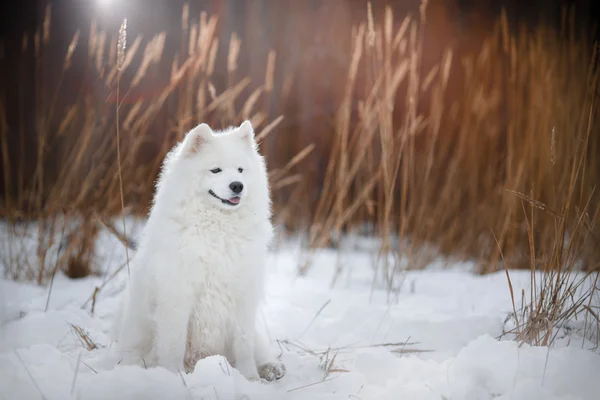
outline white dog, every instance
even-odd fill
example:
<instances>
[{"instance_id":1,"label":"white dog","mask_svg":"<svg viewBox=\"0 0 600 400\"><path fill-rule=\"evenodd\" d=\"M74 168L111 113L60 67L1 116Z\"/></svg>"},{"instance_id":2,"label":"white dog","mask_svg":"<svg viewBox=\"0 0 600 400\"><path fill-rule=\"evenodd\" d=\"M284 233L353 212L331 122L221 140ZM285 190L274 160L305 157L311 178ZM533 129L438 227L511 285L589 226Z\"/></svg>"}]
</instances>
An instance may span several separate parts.
<instances>
[{"instance_id":1,"label":"white dog","mask_svg":"<svg viewBox=\"0 0 600 400\"><path fill-rule=\"evenodd\" d=\"M268 180L265 163L257 148L251 123L247 120L238 127L214 133L206 123L195 127L166 157L158 182L152 208L130 268L130 282L113 333L122 362L162 366L174 371L192 371L199 359L212 355L223 355L245 377L252 380L261 378L271 381L285 375L285 366L271 358L266 344L257 332L255 325L258 304L262 296L267 248L273 236Z\"/></svg>"}]
</instances>

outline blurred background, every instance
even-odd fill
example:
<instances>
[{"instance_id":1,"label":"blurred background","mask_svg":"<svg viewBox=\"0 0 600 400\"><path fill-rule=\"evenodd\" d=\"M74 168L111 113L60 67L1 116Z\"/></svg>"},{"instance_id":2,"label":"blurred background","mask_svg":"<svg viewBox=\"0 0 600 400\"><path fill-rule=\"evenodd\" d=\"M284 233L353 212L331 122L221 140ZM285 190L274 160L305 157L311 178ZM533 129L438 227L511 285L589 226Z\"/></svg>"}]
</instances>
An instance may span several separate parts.
<instances>
[{"instance_id":1,"label":"blurred background","mask_svg":"<svg viewBox=\"0 0 600 400\"><path fill-rule=\"evenodd\" d=\"M2 3L0 31L0 214L9 226L9 243L2 255L6 273L16 279L48 280L56 264L72 278L97 273L90 261L99 227L107 227L130 245L116 218L123 213L144 218L152 198L156 176L166 152L192 127L203 121L218 130L251 118L269 167L276 222L282 233L302 236L307 250L339 245L344 237L359 235L377 239L379 251L406 255L409 268L422 268L435 256L476 261L482 274L506 267L550 270L574 268L597 272L600 252L597 185L600 181L600 125L598 120L597 1L519 0L462 0L310 0L304 1L234 0L161 1L155 0L25 0ZM33 245L38 261L37 266L21 266L18 256L26 229L34 223L37 235ZM60 260L47 261L46 254L58 232L63 239ZM398 268L396 261L385 259L383 269L390 278ZM302 274L311 267L309 260L297 269Z\"/></svg>"}]
</instances>

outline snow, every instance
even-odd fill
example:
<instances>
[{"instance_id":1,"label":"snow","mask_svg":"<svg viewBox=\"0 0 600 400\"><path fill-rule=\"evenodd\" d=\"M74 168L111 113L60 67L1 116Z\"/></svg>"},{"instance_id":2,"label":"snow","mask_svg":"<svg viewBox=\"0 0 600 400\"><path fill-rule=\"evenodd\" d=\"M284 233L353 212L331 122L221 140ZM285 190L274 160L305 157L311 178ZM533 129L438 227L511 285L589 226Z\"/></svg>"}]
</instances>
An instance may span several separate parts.
<instances>
[{"instance_id":1,"label":"snow","mask_svg":"<svg viewBox=\"0 0 600 400\"><path fill-rule=\"evenodd\" d=\"M456 263L441 269L441 260L435 260L424 271L405 271L391 296L378 281L373 291L373 255L369 242L348 246L341 252L323 249L314 254L312 267L306 276L298 276L295 269L305 255L296 240L285 240L272 251L268 266L267 296L259 317L275 351L287 367L287 375L279 381L268 383L248 382L219 355L200 360L192 374L174 374L164 369L107 365L104 357L110 349L107 333L117 305L119 293L128 278L125 268L99 290L92 315L90 295L122 265L125 258L122 245L107 232L101 232L97 244L97 261L103 276L72 280L57 274L46 309L49 288L3 278L0 283L0 399L237 399L241 400L276 399L359 399L464 399L469 400L600 399L600 356L591 343L574 334L551 348L522 346L502 335L504 322L512 307L505 272L481 276L471 273L472 265ZM528 272L510 271L515 293L529 292L530 277ZM90 350L75 329L82 329L96 347ZM332 281L339 265L344 271L332 288ZM140 222L128 221L133 232L139 232ZM32 266L36 263L34 250L29 256Z\"/></svg>"}]
</instances>

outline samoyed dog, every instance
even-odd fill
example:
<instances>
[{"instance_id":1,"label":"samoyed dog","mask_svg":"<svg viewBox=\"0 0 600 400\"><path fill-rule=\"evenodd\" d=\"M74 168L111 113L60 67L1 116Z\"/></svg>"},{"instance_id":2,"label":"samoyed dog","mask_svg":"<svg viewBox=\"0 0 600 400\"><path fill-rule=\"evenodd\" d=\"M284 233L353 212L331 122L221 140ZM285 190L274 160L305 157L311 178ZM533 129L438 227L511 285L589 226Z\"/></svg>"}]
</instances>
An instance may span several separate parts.
<instances>
[{"instance_id":1,"label":"samoyed dog","mask_svg":"<svg viewBox=\"0 0 600 400\"><path fill-rule=\"evenodd\" d=\"M252 380L264 379L270 381L281 378L285 373L285 366L273 358L265 341L256 328L257 309L262 297L267 249L273 235L269 189L265 163L257 148L251 123L245 120L240 126L214 133L207 124L201 124L187 133L183 141L175 146L166 157L158 180L152 207L135 255L131 260L129 283L112 332L116 351L122 363L164 367L174 371L191 372L200 358L221 354L246 378Z\"/></svg>"}]
</instances>

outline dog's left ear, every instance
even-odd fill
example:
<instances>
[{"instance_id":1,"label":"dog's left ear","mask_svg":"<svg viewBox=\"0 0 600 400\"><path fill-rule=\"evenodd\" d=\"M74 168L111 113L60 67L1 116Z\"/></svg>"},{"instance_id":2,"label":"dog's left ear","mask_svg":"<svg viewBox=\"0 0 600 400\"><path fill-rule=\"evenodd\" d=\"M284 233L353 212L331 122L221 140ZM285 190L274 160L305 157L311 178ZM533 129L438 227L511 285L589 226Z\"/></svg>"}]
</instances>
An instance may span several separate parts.
<instances>
[{"instance_id":1,"label":"dog's left ear","mask_svg":"<svg viewBox=\"0 0 600 400\"><path fill-rule=\"evenodd\" d=\"M238 131L239 136L252 147L256 146L254 130L250 121L249 120L245 120L240 126Z\"/></svg>"},{"instance_id":2,"label":"dog's left ear","mask_svg":"<svg viewBox=\"0 0 600 400\"><path fill-rule=\"evenodd\" d=\"M186 156L192 156L198 152L202 146L212 138L212 132L210 127L206 124L202 123L187 133L183 141L183 154Z\"/></svg>"}]
</instances>

